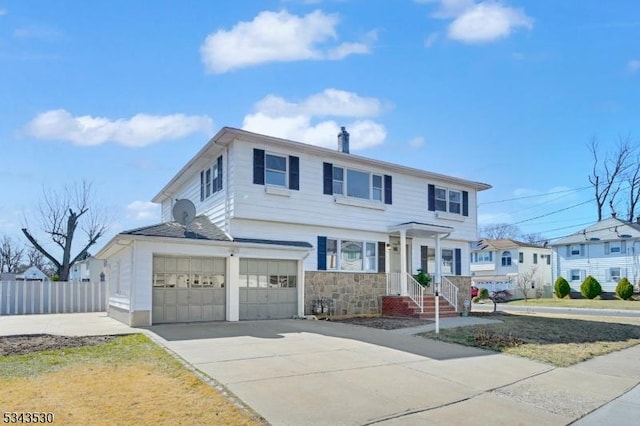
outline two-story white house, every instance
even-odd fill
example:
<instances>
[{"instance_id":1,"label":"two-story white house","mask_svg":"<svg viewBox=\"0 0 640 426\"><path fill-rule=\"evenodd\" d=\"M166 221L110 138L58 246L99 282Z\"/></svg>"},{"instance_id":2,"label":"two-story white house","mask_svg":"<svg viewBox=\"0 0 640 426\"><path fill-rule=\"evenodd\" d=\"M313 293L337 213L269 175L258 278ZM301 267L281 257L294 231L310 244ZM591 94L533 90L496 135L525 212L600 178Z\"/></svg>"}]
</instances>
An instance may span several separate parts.
<instances>
[{"instance_id":1,"label":"two-story white house","mask_svg":"<svg viewBox=\"0 0 640 426\"><path fill-rule=\"evenodd\" d=\"M541 289L552 284L551 248L542 247L510 239L500 239L496 240L481 240L472 247L470 268L473 285L478 288L486 288L490 291L509 290L515 298L523 297L522 292L526 290L528 297L534 297ZM522 286L517 284L520 278Z\"/></svg>"},{"instance_id":2,"label":"two-story white house","mask_svg":"<svg viewBox=\"0 0 640 426\"><path fill-rule=\"evenodd\" d=\"M553 277L554 281L561 276L567 280L574 291L580 291L580 287L586 276L590 275L596 278L605 292L614 292L620 278L625 277L636 287L640 278L640 220L635 223L612 217L593 224L586 228L571 235L552 242L551 246L553 250Z\"/></svg>"},{"instance_id":3,"label":"two-story white house","mask_svg":"<svg viewBox=\"0 0 640 426\"><path fill-rule=\"evenodd\" d=\"M388 293L407 294L412 283L411 275L420 267L440 281L468 286L470 244L477 239L477 192L491 188L486 184L430 172L351 154L349 150L349 135L344 128L338 137L338 149L334 150L231 128L223 128L162 188L152 201L161 204L161 223L117 234L95 257L107 260L110 315L132 325L180 321L226 320L281 318L312 313L316 298L332 299L335 314L380 312L382 296ZM174 212L178 200L191 200L197 218L186 225L180 224Z\"/></svg>"}]
</instances>

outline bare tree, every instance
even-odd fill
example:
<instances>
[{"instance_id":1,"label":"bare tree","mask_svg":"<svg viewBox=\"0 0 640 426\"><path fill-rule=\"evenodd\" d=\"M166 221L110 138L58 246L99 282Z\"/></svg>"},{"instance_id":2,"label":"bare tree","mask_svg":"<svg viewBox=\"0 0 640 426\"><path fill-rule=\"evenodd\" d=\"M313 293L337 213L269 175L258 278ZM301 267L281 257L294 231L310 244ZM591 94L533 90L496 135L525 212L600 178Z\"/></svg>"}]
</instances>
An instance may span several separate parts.
<instances>
[{"instance_id":1,"label":"bare tree","mask_svg":"<svg viewBox=\"0 0 640 426\"><path fill-rule=\"evenodd\" d=\"M528 290L530 290L532 285L535 281L534 280L537 270L537 266L532 266L528 271L520 272L517 277L516 282L516 287L523 293L523 297L526 302L528 299Z\"/></svg>"},{"instance_id":2,"label":"bare tree","mask_svg":"<svg viewBox=\"0 0 640 426\"><path fill-rule=\"evenodd\" d=\"M483 238L492 240L501 239L517 239L521 234L520 230L517 226L506 223L499 223L497 224L493 224L487 225L480 229L480 237Z\"/></svg>"},{"instance_id":3,"label":"bare tree","mask_svg":"<svg viewBox=\"0 0 640 426\"><path fill-rule=\"evenodd\" d=\"M608 201L614 215L615 213L615 199L620 189L620 179L626 172L629 167L629 161L632 150L629 137L625 138L620 138L618 145L613 154L606 153L603 160L599 160L598 141L593 137L588 147L593 157L592 173L589 176L589 182L593 185L595 198L597 206L597 220L602 221L603 211L604 204Z\"/></svg>"},{"instance_id":4,"label":"bare tree","mask_svg":"<svg viewBox=\"0 0 640 426\"><path fill-rule=\"evenodd\" d=\"M61 251L61 256L57 257L51 252L43 247L26 227L21 230L33 246L53 264L56 269L59 280L67 282L71 266L79 260L85 257L89 248L94 245L107 229L107 223L106 214L93 206L93 193L91 185L83 180L82 184L75 184L71 186L66 186L62 192L53 190L45 191L40 207L41 229ZM73 243L78 229L83 230L87 240L77 254L72 257Z\"/></svg>"},{"instance_id":5,"label":"bare tree","mask_svg":"<svg viewBox=\"0 0 640 426\"><path fill-rule=\"evenodd\" d=\"M56 271L51 261L46 258L43 254L34 247L29 247L26 253L26 257L28 266L34 266L36 267L48 276L53 275Z\"/></svg>"},{"instance_id":6,"label":"bare tree","mask_svg":"<svg viewBox=\"0 0 640 426\"><path fill-rule=\"evenodd\" d=\"M544 246L544 244L548 242L548 239L538 232L533 232L531 233L522 234L519 236L519 240L526 243L533 245L542 246L540 247Z\"/></svg>"},{"instance_id":7,"label":"bare tree","mask_svg":"<svg viewBox=\"0 0 640 426\"><path fill-rule=\"evenodd\" d=\"M24 252L24 248L18 246L9 236L4 236L0 242L0 272L5 272L16 273L17 268L19 267L23 259Z\"/></svg>"},{"instance_id":8,"label":"bare tree","mask_svg":"<svg viewBox=\"0 0 640 426\"><path fill-rule=\"evenodd\" d=\"M630 165L623 179L628 184L627 205L626 204L627 212L627 219L630 223L636 219L636 209L640 200L640 154L637 147L634 150L635 155L634 159L630 161Z\"/></svg>"}]
</instances>

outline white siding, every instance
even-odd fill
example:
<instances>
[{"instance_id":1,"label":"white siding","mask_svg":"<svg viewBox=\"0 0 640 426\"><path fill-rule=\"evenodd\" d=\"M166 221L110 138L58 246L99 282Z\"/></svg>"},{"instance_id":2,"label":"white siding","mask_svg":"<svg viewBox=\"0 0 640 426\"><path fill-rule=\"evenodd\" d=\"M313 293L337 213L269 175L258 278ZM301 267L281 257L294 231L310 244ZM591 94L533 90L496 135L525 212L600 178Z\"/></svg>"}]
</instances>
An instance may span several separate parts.
<instances>
[{"instance_id":1,"label":"white siding","mask_svg":"<svg viewBox=\"0 0 640 426\"><path fill-rule=\"evenodd\" d=\"M379 175L392 174L393 204L371 203L372 208L338 204L334 200L334 196L323 194L323 159L303 153L271 151L284 155L295 155L300 157L300 190L287 190L285 195L276 195L265 192L266 186L253 184L253 148L265 149L269 152L268 147L247 143L243 143L236 140L233 147L234 155L234 200L235 208L234 217L238 218L338 228L386 233L389 226L412 221L455 227L450 239L473 241L477 237L476 193L473 189L450 185L445 182L430 182L416 177L391 173L381 169L366 169ZM460 216L458 221L439 218L427 209L427 184L434 184L469 192L469 217ZM336 162L337 165L364 170L362 166Z\"/></svg>"},{"instance_id":2,"label":"white siding","mask_svg":"<svg viewBox=\"0 0 640 426\"><path fill-rule=\"evenodd\" d=\"M621 268L621 277L627 277L632 284L636 284L638 280L638 260L634 253L638 253L638 242L626 241L626 253L605 254L605 242L589 243L585 244L585 251L582 256L567 256L567 251L566 246L562 245L553 247L555 264L554 271L554 280L559 276L566 278L573 289L579 291L581 282L576 281L570 282L569 272L574 269L580 270L584 271L584 276L591 275L598 280L602 287L603 291L614 292L617 282L609 281L609 269L613 267L617 267Z\"/></svg>"}]
</instances>

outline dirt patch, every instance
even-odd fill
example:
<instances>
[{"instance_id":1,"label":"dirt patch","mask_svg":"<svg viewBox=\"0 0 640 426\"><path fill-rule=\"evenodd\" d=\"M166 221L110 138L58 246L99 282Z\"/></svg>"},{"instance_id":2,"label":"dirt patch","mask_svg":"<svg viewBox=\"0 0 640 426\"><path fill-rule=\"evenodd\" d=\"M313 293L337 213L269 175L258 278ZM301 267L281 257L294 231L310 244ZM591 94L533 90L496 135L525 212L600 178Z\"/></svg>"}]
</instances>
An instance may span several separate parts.
<instances>
[{"instance_id":1,"label":"dirt patch","mask_svg":"<svg viewBox=\"0 0 640 426\"><path fill-rule=\"evenodd\" d=\"M328 319L329 321L346 323L380 329L389 330L432 324L434 321L421 319L405 317L354 317L338 318L334 317Z\"/></svg>"},{"instance_id":2,"label":"dirt patch","mask_svg":"<svg viewBox=\"0 0 640 426\"><path fill-rule=\"evenodd\" d=\"M92 345L108 342L113 340L116 336L63 336L44 334L37 334L33 335L0 336L0 356L5 355L20 355L38 351L51 350L56 350L68 348Z\"/></svg>"}]
</instances>

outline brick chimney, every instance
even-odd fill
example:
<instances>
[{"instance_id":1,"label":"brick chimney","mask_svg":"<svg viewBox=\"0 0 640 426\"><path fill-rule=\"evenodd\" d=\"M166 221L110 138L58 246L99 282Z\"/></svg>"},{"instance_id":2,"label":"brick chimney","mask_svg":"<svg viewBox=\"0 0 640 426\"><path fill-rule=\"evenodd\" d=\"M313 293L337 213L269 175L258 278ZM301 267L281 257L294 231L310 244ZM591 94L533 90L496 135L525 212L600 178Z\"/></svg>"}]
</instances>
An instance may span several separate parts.
<instances>
[{"instance_id":1,"label":"brick chimney","mask_svg":"<svg viewBox=\"0 0 640 426\"><path fill-rule=\"evenodd\" d=\"M338 149L340 152L349 153L349 134L346 130L344 126L341 126L341 131L338 135Z\"/></svg>"}]
</instances>

